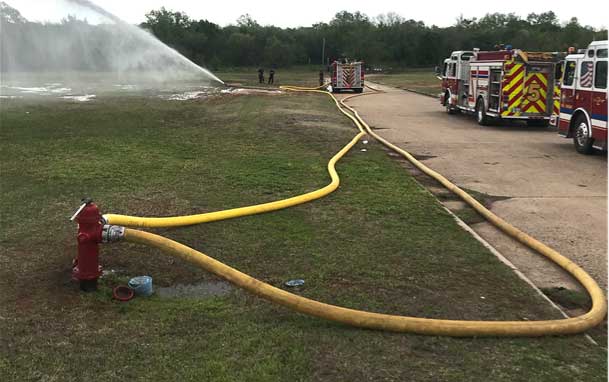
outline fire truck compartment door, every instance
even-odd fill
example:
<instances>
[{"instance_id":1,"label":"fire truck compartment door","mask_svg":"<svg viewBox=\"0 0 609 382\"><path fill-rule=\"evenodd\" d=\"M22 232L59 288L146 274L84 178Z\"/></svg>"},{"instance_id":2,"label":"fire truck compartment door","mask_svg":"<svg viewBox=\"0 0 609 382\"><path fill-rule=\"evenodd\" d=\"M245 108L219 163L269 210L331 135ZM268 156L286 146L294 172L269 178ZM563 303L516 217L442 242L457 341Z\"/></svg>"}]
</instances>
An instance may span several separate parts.
<instances>
[{"instance_id":1,"label":"fire truck compartment door","mask_svg":"<svg viewBox=\"0 0 609 382\"><path fill-rule=\"evenodd\" d=\"M361 88L361 65L342 64L337 66L337 87L349 89L350 88Z\"/></svg>"},{"instance_id":2,"label":"fire truck compartment door","mask_svg":"<svg viewBox=\"0 0 609 382\"><path fill-rule=\"evenodd\" d=\"M520 104L520 113L524 115L536 115L545 116L551 114L552 107L548 107L549 102L553 100L553 73L551 73L551 67L547 65L538 65L532 64L526 66L526 73L524 79L524 87L522 97L522 101Z\"/></svg>"}]
</instances>

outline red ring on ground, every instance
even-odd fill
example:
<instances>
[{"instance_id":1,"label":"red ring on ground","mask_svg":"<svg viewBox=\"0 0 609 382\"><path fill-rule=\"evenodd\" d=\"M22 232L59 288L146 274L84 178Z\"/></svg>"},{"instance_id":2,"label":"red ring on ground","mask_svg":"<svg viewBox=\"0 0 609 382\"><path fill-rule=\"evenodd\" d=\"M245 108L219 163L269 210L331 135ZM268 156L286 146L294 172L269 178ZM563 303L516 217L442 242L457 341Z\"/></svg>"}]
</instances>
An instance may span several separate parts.
<instances>
[{"instance_id":1,"label":"red ring on ground","mask_svg":"<svg viewBox=\"0 0 609 382\"><path fill-rule=\"evenodd\" d=\"M134 291L130 288L128 286L120 285L113 289L113 298L119 301L127 301L131 300L134 296Z\"/></svg>"}]
</instances>

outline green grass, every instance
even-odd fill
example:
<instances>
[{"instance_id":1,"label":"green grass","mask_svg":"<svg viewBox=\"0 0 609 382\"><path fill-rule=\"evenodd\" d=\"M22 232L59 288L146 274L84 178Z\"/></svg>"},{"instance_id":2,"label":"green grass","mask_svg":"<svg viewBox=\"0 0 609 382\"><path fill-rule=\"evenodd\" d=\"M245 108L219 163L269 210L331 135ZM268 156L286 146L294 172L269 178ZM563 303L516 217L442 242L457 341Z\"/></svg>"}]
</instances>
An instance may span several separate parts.
<instances>
[{"instance_id":1,"label":"green grass","mask_svg":"<svg viewBox=\"0 0 609 382\"><path fill-rule=\"evenodd\" d=\"M606 381L606 350L590 345L583 336L522 339L499 338L442 338L356 329L291 312L236 289L224 296L182 299L139 298L125 304L111 300L111 288L135 275L151 274L156 287L215 280L205 272L150 248L124 243L103 246L101 264L117 273L102 279L98 293L82 294L70 280L70 263L76 251L75 225L67 220L85 194L94 198L104 213L167 216L211 211L280 199L316 189L327 184L326 161L355 134L355 130L324 96L300 95L272 96L222 96L183 102L164 101L153 97L100 98L90 103L3 101L1 105L1 161L2 183L0 249L0 374L3 380L183 380L236 381L303 380ZM435 318L497 320L527 320L559 318L558 314L475 240L455 224L451 216L376 143L359 144L337 165L342 181L338 191L318 201L273 213L183 228L154 230L280 288L291 278L303 278L307 284L295 293L330 303L381 312Z\"/></svg>"},{"instance_id":2,"label":"green grass","mask_svg":"<svg viewBox=\"0 0 609 382\"><path fill-rule=\"evenodd\" d=\"M441 92L441 81L436 76L432 69L414 69L402 73L380 74L371 74L367 76L368 80L381 84L418 92L435 97Z\"/></svg>"},{"instance_id":3,"label":"green grass","mask_svg":"<svg viewBox=\"0 0 609 382\"><path fill-rule=\"evenodd\" d=\"M303 66L305 67L282 68L276 69L275 80L274 85L263 84L259 84L258 79L257 68L240 68L233 70L215 72L215 74L229 85L244 86L252 86L268 88L272 88L284 85L293 85L315 87L319 85L319 67L315 66ZM403 89L410 90L436 97L440 92L440 81L436 76L432 69L411 69L404 72L373 74L375 73L366 74L366 79L376 83L397 87ZM328 82L330 77L330 73L324 72L325 81ZM265 81L268 81L268 72L269 68L265 68Z\"/></svg>"},{"instance_id":4,"label":"green grass","mask_svg":"<svg viewBox=\"0 0 609 382\"><path fill-rule=\"evenodd\" d=\"M213 72L227 84L233 84L239 86L258 86L271 88L283 85L292 85L314 87L319 86L319 72L320 68L316 66L305 66L301 67L281 68L275 69L274 85L268 85L268 76L270 68L264 68L264 72L265 84L259 84L258 75L258 68L240 68L232 70ZM329 73L324 72L326 82L329 82Z\"/></svg>"}]
</instances>

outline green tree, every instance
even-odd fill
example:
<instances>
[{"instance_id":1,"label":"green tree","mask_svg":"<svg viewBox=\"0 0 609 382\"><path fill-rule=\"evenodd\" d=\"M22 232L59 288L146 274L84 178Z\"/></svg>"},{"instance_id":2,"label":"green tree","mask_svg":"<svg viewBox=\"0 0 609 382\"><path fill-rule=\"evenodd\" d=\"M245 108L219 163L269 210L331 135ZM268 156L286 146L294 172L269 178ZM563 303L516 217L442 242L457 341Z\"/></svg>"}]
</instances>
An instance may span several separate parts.
<instances>
[{"instance_id":1,"label":"green tree","mask_svg":"<svg viewBox=\"0 0 609 382\"><path fill-rule=\"evenodd\" d=\"M287 66L297 64L321 64L322 42L325 38L325 57L335 59L345 56L363 60L372 65L427 66L439 64L452 50L493 49L498 44L510 44L519 49L546 51L565 51L568 46L585 47L595 36L606 39L606 31L597 31L588 26L583 26L574 18L562 25L554 12L530 13L524 19L512 13L491 13L479 18L467 18L460 14L452 26L444 28L429 26L420 21L406 19L394 13L380 15L373 19L360 12L337 12L329 23L319 23L306 27L284 29L272 26L262 26L248 14L240 16L233 25L222 27L205 20L192 20L185 13L170 11L162 8L148 13L142 26L148 29L161 40L179 51L195 62L203 65L226 66L239 66L270 65Z\"/></svg>"}]
</instances>

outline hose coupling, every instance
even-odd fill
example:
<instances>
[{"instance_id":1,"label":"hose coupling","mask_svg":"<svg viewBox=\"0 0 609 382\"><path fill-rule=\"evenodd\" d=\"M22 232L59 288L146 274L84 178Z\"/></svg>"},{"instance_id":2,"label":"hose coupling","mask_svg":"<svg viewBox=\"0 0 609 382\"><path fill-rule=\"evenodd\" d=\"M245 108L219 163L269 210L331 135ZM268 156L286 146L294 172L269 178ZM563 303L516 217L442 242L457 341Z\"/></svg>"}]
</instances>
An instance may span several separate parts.
<instances>
[{"instance_id":1,"label":"hose coupling","mask_svg":"<svg viewBox=\"0 0 609 382\"><path fill-rule=\"evenodd\" d=\"M104 225L102 229L102 243L108 243L115 242L121 240L124 236L125 228L121 226L109 225Z\"/></svg>"}]
</instances>

